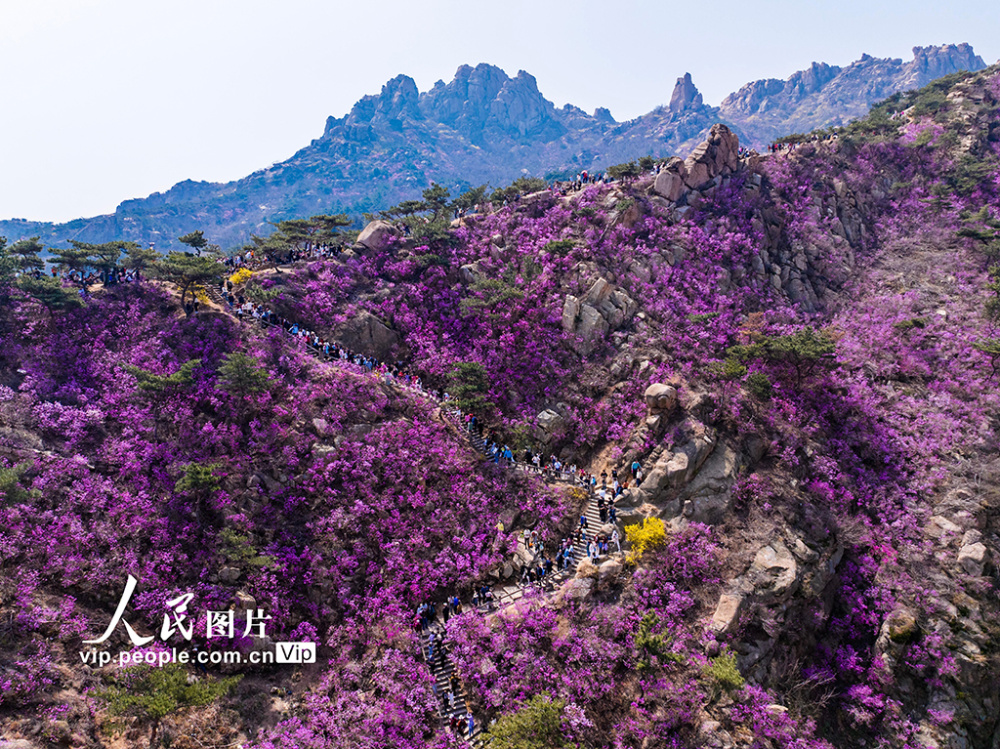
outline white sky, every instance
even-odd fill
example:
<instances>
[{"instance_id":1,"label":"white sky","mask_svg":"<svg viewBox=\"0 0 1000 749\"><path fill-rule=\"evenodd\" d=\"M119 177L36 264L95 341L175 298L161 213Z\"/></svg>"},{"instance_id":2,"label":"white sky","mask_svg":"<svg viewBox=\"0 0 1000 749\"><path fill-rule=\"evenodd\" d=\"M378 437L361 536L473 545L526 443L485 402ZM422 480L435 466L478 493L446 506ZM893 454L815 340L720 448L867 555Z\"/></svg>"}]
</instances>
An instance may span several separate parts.
<instances>
[{"instance_id":1,"label":"white sky","mask_svg":"<svg viewBox=\"0 0 1000 749\"><path fill-rule=\"evenodd\" d=\"M450 80L459 64L493 63L512 76L521 68L536 76L541 92L558 106L569 102L588 110L607 105L618 121L632 118L668 101L676 78L687 71L711 105L749 80L766 77L784 78L815 60L844 65L866 53L910 60L912 45L970 42L988 64L1000 56L1000 4L992 0L910 0L814 2L717 0L711 4L665 0L496 0L492 2L383 0L0 0L0 216L59 221L112 212L120 201L163 190L184 179L227 181L286 158L321 134L327 115L341 116L364 94L377 93L385 81L401 72L413 77L422 92L439 79Z\"/></svg>"}]
</instances>

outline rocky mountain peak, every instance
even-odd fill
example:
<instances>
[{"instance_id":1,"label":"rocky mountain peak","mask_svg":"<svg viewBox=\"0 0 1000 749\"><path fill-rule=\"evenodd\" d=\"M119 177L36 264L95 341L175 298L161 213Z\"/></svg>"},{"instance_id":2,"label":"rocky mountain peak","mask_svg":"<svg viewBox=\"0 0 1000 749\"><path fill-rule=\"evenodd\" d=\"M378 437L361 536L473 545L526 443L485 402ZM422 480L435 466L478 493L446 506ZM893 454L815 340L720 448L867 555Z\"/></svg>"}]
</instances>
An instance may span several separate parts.
<instances>
[{"instance_id":1,"label":"rocky mountain peak","mask_svg":"<svg viewBox=\"0 0 1000 749\"><path fill-rule=\"evenodd\" d=\"M703 141L714 123L725 122L743 145L761 147L786 134L842 124L867 113L872 104L895 93L921 87L934 78L962 69L979 70L983 63L968 44L916 47L912 62L866 56L844 68L817 62L785 79L771 78L750 82L724 100L719 108L706 105L688 73L677 80L669 104L619 124L603 106L590 113L569 104L558 109L541 94L535 78L522 70L512 78L499 67L485 63L459 66L450 82L440 81L421 94L412 78L402 74L386 82L378 93L361 98L345 115L328 118L323 135L286 160L229 184L183 183L165 192L121 203L115 214L62 225L23 221L0 221L0 233L12 241L37 235L53 246L75 239L97 243L122 238L164 245L164 236L179 236L201 227L224 247L239 246L254 232L269 231L269 220L292 213L360 212L416 197L432 180L454 189L464 184L502 185L523 174L541 176L597 170L647 154L665 158L688 151Z\"/></svg>"},{"instance_id":2,"label":"rocky mountain peak","mask_svg":"<svg viewBox=\"0 0 1000 749\"><path fill-rule=\"evenodd\" d=\"M786 88L797 96L802 97L814 93L834 78L841 72L841 68L824 63L813 62L809 68L795 73L789 77Z\"/></svg>"},{"instance_id":3,"label":"rocky mountain peak","mask_svg":"<svg viewBox=\"0 0 1000 749\"><path fill-rule=\"evenodd\" d=\"M900 59L876 58L866 53L846 67L814 62L809 68L794 73L785 81L768 79L751 82L727 97L720 106L719 113L722 118L743 128L753 144L760 145L782 134L826 126L843 124L866 113L872 104L895 93L922 87L936 78L962 70L978 71L986 65L968 44L913 47L914 59L905 63ZM782 128L764 123L764 118L776 121L783 118Z\"/></svg>"},{"instance_id":4,"label":"rocky mountain peak","mask_svg":"<svg viewBox=\"0 0 1000 749\"><path fill-rule=\"evenodd\" d=\"M440 82L420 97L420 105L423 112L429 119L450 125L462 132L471 132L482 127L488 115L490 105L509 78L499 67L482 63L474 67L467 65L462 65L458 68L452 81L447 84Z\"/></svg>"},{"instance_id":5,"label":"rocky mountain peak","mask_svg":"<svg viewBox=\"0 0 1000 749\"><path fill-rule=\"evenodd\" d=\"M761 79L747 84L735 92L727 96L723 101L721 107L730 112L746 116L758 112L763 112L767 110L769 103L769 98L784 91L786 81L778 79Z\"/></svg>"},{"instance_id":6,"label":"rocky mountain peak","mask_svg":"<svg viewBox=\"0 0 1000 749\"><path fill-rule=\"evenodd\" d=\"M448 125L477 143L482 142L486 131L497 131L513 137L520 137L546 129L556 132L559 128L544 128L545 123L554 123L554 105L543 97L533 76L522 70L512 79L501 68L483 63L474 67L463 65L459 67L452 81L448 84L438 83L431 90L420 96L420 110L428 119Z\"/></svg>"},{"instance_id":7,"label":"rocky mountain peak","mask_svg":"<svg viewBox=\"0 0 1000 749\"><path fill-rule=\"evenodd\" d=\"M422 117L418 104L419 96L415 81L411 77L401 74L386 82L379 95L367 95L356 103L344 122L347 132L359 137L371 127L392 127L398 129L405 120L416 120ZM328 131L337 121L328 121Z\"/></svg>"},{"instance_id":8,"label":"rocky mountain peak","mask_svg":"<svg viewBox=\"0 0 1000 749\"><path fill-rule=\"evenodd\" d=\"M609 109L604 107L597 107L594 112L594 118L601 122L609 124L615 124L616 122Z\"/></svg>"},{"instance_id":9,"label":"rocky mountain peak","mask_svg":"<svg viewBox=\"0 0 1000 749\"><path fill-rule=\"evenodd\" d=\"M687 110L700 108L703 104L703 97L693 83L692 78L690 73L686 73L683 77L677 79L670 101L669 106L670 111L674 113L679 113Z\"/></svg>"},{"instance_id":10,"label":"rocky mountain peak","mask_svg":"<svg viewBox=\"0 0 1000 749\"><path fill-rule=\"evenodd\" d=\"M909 65L913 72L929 80L961 70L970 71L977 71L987 66L984 60L974 52L972 46L967 43L957 44L949 44L936 47L932 46L924 47L916 46L912 48L914 59Z\"/></svg>"},{"instance_id":11,"label":"rocky mountain peak","mask_svg":"<svg viewBox=\"0 0 1000 749\"><path fill-rule=\"evenodd\" d=\"M400 74L389 81L384 85L378 99L379 103L378 110L387 116L406 114L419 116L417 105L419 94L414 80L408 76Z\"/></svg>"},{"instance_id":12,"label":"rocky mountain peak","mask_svg":"<svg viewBox=\"0 0 1000 749\"><path fill-rule=\"evenodd\" d=\"M551 119L554 108L553 104L544 98L538 89L536 79L526 71L520 70L515 78L506 82L490 106L490 114L500 129L522 137L535 130Z\"/></svg>"}]
</instances>

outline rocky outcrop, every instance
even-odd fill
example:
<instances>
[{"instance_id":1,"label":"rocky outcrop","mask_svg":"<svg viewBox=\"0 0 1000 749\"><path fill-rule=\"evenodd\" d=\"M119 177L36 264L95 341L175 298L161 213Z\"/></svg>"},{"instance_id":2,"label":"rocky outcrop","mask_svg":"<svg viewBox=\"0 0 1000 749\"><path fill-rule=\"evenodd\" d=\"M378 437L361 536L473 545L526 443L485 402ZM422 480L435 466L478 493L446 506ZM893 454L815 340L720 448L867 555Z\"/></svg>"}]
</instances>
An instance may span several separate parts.
<instances>
[{"instance_id":1,"label":"rocky outcrop","mask_svg":"<svg viewBox=\"0 0 1000 749\"><path fill-rule=\"evenodd\" d=\"M566 296L562 312L562 326L564 331L573 335L573 346L578 352L586 354L593 350L609 331L617 330L630 321L637 311L637 304L623 289L617 288L602 277L598 277L590 286L586 294L581 298L571 295Z\"/></svg>"},{"instance_id":2,"label":"rocky outcrop","mask_svg":"<svg viewBox=\"0 0 1000 749\"><path fill-rule=\"evenodd\" d=\"M661 507L664 515L671 516L679 514L680 508L679 490L693 478L715 448L716 442L714 432L699 421L689 417L678 427L678 433L684 435L685 441L674 448L665 450L656 461L639 487L633 494L635 504L650 503Z\"/></svg>"},{"instance_id":3,"label":"rocky outcrop","mask_svg":"<svg viewBox=\"0 0 1000 749\"><path fill-rule=\"evenodd\" d=\"M662 383L652 383L645 391L643 397L647 407L649 416L666 417L673 411L677 404L677 389L671 385Z\"/></svg>"},{"instance_id":4,"label":"rocky outcrop","mask_svg":"<svg viewBox=\"0 0 1000 749\"><path fill-rule=\"evenodd\" d=\"M737 478L743 462L740 454L726 442L720 442L705 461L698 473L680 492L677 499L681 504L681 513L689 520L706 523L719 523L732 508L732 488Z\"/></svg>"},{"instance_id":5,"label":"rocky outcrop","mask_svg":"<svg viewBox=\"0 0 1000 749\"><path fill-rule=\"evenodd\" d=\"M553 596L552 601L554 607L558 608L571 603L582 601L589 597L595 588L596 580L592 577L574 577L564 583ZM584 560L580 565L590 564Z\"/></svg>"},{"instance_id":6,"label":"rocky outcrop","mask_svg":"<svg viewBox=\"0 0 1000 749\"><path fill-rule=\"evenodd\" d=\"M882 624L876 646L879 651L884 653L900 649L899 647L913 641L918 635L920 630L916 615L912 610L906 607L900 607L891 611Z\"/></svg>"},{"instance_id":7,"label":"rocky outcrop","mask_svg":"<svg viewBox=\"0 0 1000 749\"><path fill-rule=\"evenodd\" d=\"M823 298L839 291L854 273L857 250L864 246L868 236L868 216L878 197L854 192L838 177L814 183L808 213L817 226L826 226L830 229L824 233L816 232L808 242L787 236L783 218L771 209L764 209L751 222L763 238L756 255L751 257L749 267L739 269L733 277L736 281L749 273L757 277L758 282L770 284L773 289L783 291L790 300L810 312L818 310ZM743 180L743 189L752 192L766 192L768 188L760 174L750 173Z\"/></svg>"},{"instance_id":8,"label":"rocky outcrop","mask_svg":"<svg viewBox=\"0 0 1000 749\"><path fill-rule=\"evenodd\" d=\"M730 632L735 628L738 622L744 600L743 595L731 593L725 593L721 595L710 623L710 631L716 634L722 634Z\"/></svg>"},{"instance_id":9,"label":"rocky outcrop","mask_svg":"<svg viewBox=\"0 0 1000 749\"><path fill-rule=\"evenodd\" d=\"M651 414L669 413L677 404L677 389L671 385L662 383L652 383L644 392L643 398Z\"/></svg>"},{"instance_id":10,"label":"rocky outcrop","mask_svg":"<svg viewBox=\"0 0 1000 749\"><path fill-rule=\"evenodd\" d=\"M830 177L823 183L814 183L808 212L815 225L828 227L827 233L813 235L808 242L787 236L784 217L772 208L763 208L751 222L762 238L759 247L747 266L735 268L720 281L722 285L743 281L751 274L757 277L755 283L763 283L784 292L790 300L809 312L817 311L825 294L840 290L854 272L857 250L863 247L868 237L868 217L881 196L856 193L839 177ZM739 138L725 125L717 123L686 159L673 158L662 166L649 188L650 202L672 212L675 220L680 220L692 206L696 206L720 188L736 183L749 193L767 194L770 189L754 158L739 160ZM673 245L669 250L635 263L629 272L644 283L656 277L656 265L662 261L672 266L683 260L689 250Z\"/></svg>"},{"instance_id":11,"label":"rocky outcrop","mask_svg":"<svg viewBox=\"0 0 1000 749\"><path fill-rule=\"evenodd\" d=\"M798 565L792 553L779 541L760 549L756 554L748 575L752 582L756 594L759 600L775 600L783 598L794 593L800 582Z\"/></svg>"},{"instance_id":12,"label":"rocky outcrop","mask_svg":"<svg viewBox=\"0 0 1000 749\"><path fill-rule=\"evenodd\" d=\"M533 217L540 217L550 208L555 204L555 196L550 190L546 189L537 192L522 196L516 205L516 210L520 212L524 212Z\"/></svg>"},{"instance_id":13,"label":"rocky outcrop","mask_svg":"<svg viewBox=\"0 0 1000 749\"><path fill-rule=\"evenodd\" d=\"M677 405L677 392L675 387L662 383L652 383L644 393L644 398L647 408L646 426L655 433L659 433L665 425L666 421Z\"/></svg>"},{"instance_id":14,"label":"rocky outcrop","mask_svg":"<svg viewBox=\"0 0 1000 749\"><path fill-rule=\"evenodd\" d=\"M650 192L672 203L681 204L697 200L721 184L723 180L740 169L739 154L739 141L737 135L724 124L718 123L712 126L707 138L698 145L685 160L674 157L663 165L650 187Z\"/></svg>"},{"instance_id":15,"label":"rocky outcrop","mask_svg":"<svg viewBox=\"0 0 1000 749\"><path fill-rule=\"evenodd\" d=\"M366 225L359 235L356 243L369 250L379 251L388 247L392 239L396 234L396 229L392 224L380 220L376 220Z\"/></svg>"},{"instance_id":16,"label":"rocky outcrop","mask_svg":"<svg viewBox=\"0 0 1000 749\"><path fill-rule=\"evenodd\" d=\"M616 558L610 558L600 564L598 571L598 585L602 590L606 590L616 585L623 571L623 566L621 560Z\"/></svg>"},{"instance_id":17,"label":"rocky outcrop","mask_svg":"<svg viewBox=\"0 0 1000 749\"><path fill-rule=\"evenodd\" d=\"M720 123L712 126L708 138L697 147L684 162L685 173L684 182L692 191L700 189L717 177L728 175L737 169L739 163L738 154L739 141L736 135L726 126Z\"/></svg>"},{"instance_id":18,"label":"rocky outcrop","mask_svg":"<svg viewBox=\"0 0 1000 749\"><path fill-rule=\"evenodd\" d=\"M778 623L787 620L793 628L794 614L802 599L820 597L835 576L844 552L843 546L828 543L819 553L796 537L778 533L774 539L759 547L743 573L727 581L720 595L714 612L708 623L708 632L721 639L726 638L736 653L738 666L747 678L764 679L777 643L784 635Z\"/></svg>"},{"instance_id":19,"label":"rocky outcrop","mask_svg":"<svg viewBox=\"0 0 1000 749\"><path fill-rule=\"evenodd\" d=\"M655 178L652 189L653 192L671 202L676 203L686 191L685 179L687 175L683 160L674 157L667 162Z\"/></svg>"},{"instance_id":20,"label":"rocky outcrop","mask_svg":"<svg viewBox=\"0 0 1000 749\"><path fill-rule=\"evenodd\" d=\"M460 266L459 271L459 277L462 283L468 286L473 284L482 278L485 274L481 265L480 260L476 262Z\"/></svg>"},{"instance_id":21,"label":"rocky outcrop","mask_svg":"<svg viewBox=\"0 0 1000 749\"><path fill-rule=\"evenodd\" d=\"M563 416L556 411L551 409L546 409L537 415L535 421L535 435L542 443L547 444L565 427L565 420Z\"/></svg>"},{"instance_id":22,"label":"rocky outcrop","mask_svg":"<svg viewBox=\"0 0 1000 749\"><path fill-rule=\"evenodd\" d=\"M370 313L366 311L360 311L336 331L336 339L352 350L375 356L382 360L394 360L401 342L399 335Z\"/></svg>"},{"instance_id":23,"label":"rocky outcrop","mask_svg":"<svg viewBox=\"0 0 1000 749\"><path fill-rule=\"evenodd\" d=\"M959 551L958 558L958 563L969 576L976 577L981 577L983 574L988 554L986 546L977 540L973 542L964 544ZM978 537L978 531L975 531Z\"/></svg>"}]
</instances>

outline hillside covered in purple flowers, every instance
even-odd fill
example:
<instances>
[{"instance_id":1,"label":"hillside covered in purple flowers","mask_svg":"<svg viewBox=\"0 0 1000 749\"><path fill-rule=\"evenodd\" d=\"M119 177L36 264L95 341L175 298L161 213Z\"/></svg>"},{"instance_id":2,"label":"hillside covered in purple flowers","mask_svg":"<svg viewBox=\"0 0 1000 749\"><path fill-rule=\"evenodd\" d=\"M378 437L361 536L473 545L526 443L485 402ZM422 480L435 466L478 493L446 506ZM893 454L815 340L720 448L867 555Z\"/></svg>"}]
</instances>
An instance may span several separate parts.
<instances>
[{"instance_id":1,"label":"hillside covered in purple flowers","mask_svg":"<svg viewBox=\"0 0 1000 749\"><path fill-rule=\"evenodd\" d=\"M242 746L269 749L463 747L467 739L441 718L443 693L429 665L416 607L458 595L464 607L438 626L480 740L496 747L827 749L997 746L1000 741L1000 605L996 593L1000 537L1000 70L995 66L890 97L849 127L797 137L763 154L742 152L731 129L717 124L695 151L608 182L476 197L458 219L440 191L368 228L354 246L316 245L308 219L260 249L276 262L238 271L218 263L243 318L203 278L198 311L182 307L176 274L132 247L130 283L108 283L108 269L122 261L84 246L78 276L49 283L22 242L0 251L0 747ZM580 486L482 457L453 405L475 413L489 440L598 476L615 473L624 485L615 505L624 549L579 562L556 584L524 586L512 604L473 606L473 590L517 587L532 548L548 554L575 531L589 498ZM139 582L124 615L139 637L151 636L185 593L193 636L142 646L154 653L174 645L251 653L285 640L316 644L316 663L132 669L80 660L116 610L129 574ZM235 637L207 637L207 610L236 611ZM345 342L367 364L315 356L320 340ZM258 304L308 337L252 324ZM239 636L248 610L269 615L266 636ZM124 626L95 648L113 655L132 647ZM83 281L88 262L106 283Z\"/></svg>"}]
</instances>

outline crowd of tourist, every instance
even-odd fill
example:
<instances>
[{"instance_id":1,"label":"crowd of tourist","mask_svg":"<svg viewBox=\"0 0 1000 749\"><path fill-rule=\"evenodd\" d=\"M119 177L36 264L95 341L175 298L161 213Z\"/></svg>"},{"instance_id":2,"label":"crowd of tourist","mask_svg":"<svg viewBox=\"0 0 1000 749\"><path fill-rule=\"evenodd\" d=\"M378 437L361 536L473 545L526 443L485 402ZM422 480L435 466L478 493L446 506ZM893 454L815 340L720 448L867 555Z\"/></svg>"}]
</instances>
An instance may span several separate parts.
<instances>
[{"instance_id":1,"label":"crowd of tourist","mask_svg":"<svg viewBox=\"0 0 1000 749\"><path fill-rule=\"evenodd\" d=\"M547 583L554 573L571 571L584 556L595 564L614 550L621 553L621 539L617 526L607 531L607 524L617 525L616 502L633 482L642 482L642 469L638 462L632 464L630 477L620 477L616 468L596 476L573 464L567 466L554 454L548 455L525 446L519 459L509 444L502 444L487 431L478 415L449 408L452 417L465 427L470 436L481 440L480 447L488 460L511 468L537 473L547 480L562 479L586 490L588 497L596 496L597 509L602 527L591 530L587 514L581 515L578 527L551 549L546 549L536 529L524 531L521 542L532 560L521 564L519 585L530 586ZM301 340L320 359L349 362L388 381L419 391L447 405L450 395L442 389L427 391L420 377L370 355L361 354L291 320L263 304L254 302L237 293L231 280L223 280L219 292L222 301L240 320L278 328L294 339ZM417 606L414 625L418 632L426 634L425 656L429 667L444 666L448 650L447 642L433 628L440 619L446 625L450 617L462 613L463 605L459 595L452 595L439 602L427 601ZM439 695L442 714L453 732L471 737L476 729L472 713L457 714L455 707L461 684L452 672L447 692ZM481 583L472 590L471 605L477 610L492 610L496 602L491 585ZM235 270L275 263L273 257L264 261L250 251L226 259L223 264ZM276 261L288 263L336 254L332 248L320 246L311 249L291 251ZM582 184L598 179L582 171L578 181Z\"/></svg>"},{"instance_id":2,"label":"crowd of tourist","mask_svg":"<svg viewBox=\"0 0 1000 749\"><path fill-rule=\"evenodd\" d=\"M596 476L573 464L567 466L555 455L525 447L519 456L509 444L503 443L487 430L478 416L445 406L453 419L463 426L491 462L541 475L546 480L563 480L586 490L588 498L595 497L601 527L592 529L587 514L582 514L575 530L548 549L536 530L524 530L520 541L531 559L520 563L519 584L523 586L545 585L556 572L570 572L584 557L595 564L614 551L621 553L621 539L617 526L616 502L629 487L642 481L642 469L638 462L632 463L630 475L620 476L616 468ZM416 390L447 405L451 397L443 389L427 390L421 378L401 367L355 351L303 326L261 303L255 303L236 291L232 281L224 279L218 292L222 302L242 321L277 328L294 339L301 340L319 359L349 362L389 382ZM463 612L463 603L457 594L438 602L428 601L417 606L414 624L419 633L426 633L425 657L429 666L444 665L449 647L433 626ZM233 270L333 256L338 252L332 247L317 246L307 249L290 251L281 257L263 259L253 251L225 258L224 265ZM456 714L456 695L461 692L457 677L452 673L447 693L439 694L443 716L453 731L472 736L476 727L471 713ZM492 610L497 602L489 584L480 584L472 590L471 605L477 610ZM583 171L572 186L576 188L605 178L591 175Z\"/></svg>"},{"instance_id":3,"label":"crowd of tourist","mask_svg":"<svg viewBox=\"0 0 1000 749\"><path fill-rule=\"evenodd\" d=\"M374 356L358 353L288 319L262 304L253 302L234 292L230 281L224 281L219 293L224 302L239 319L278 328L294 339L299 339L320 358L328 361L337 360L352 363L383 379L424 393L441 402L447 402L451 396L442 389L427 390L420 376L409 372L399 365L385 362ZM512 448L494 440L492 435L484 430L481 420L474 414L453 410L453 414L470 434L481 439L484 454L491 462L541 474L544 479L569 481L592 492L597 491L598 477L575 465L565 466L555 454L547 456L528 447L524 448L521 461L518 461ZM606 470L601 476L601 493L610 490L612 501L629 488L629 480L619 481L617 470L612 470L610 487Z\"/></svg>"},{"instance_id":4,"label":"crowd of tourist","mask_svg":"<svg viewBox=\"0 0 1000 749\"><path fill-rule=\"evenodd\" d=\"M220 264L234 271L244 268L251 271L260 269L264 267L274 267L276 271L280 272L280 265L287 265L300 261L337 258L343 250L341 246L316 243L304 248L295 248L286 250L276 255L260 252L255 249L249 249L243 252L233 254L219 260Z\"/></svg>"},{"instance_id":5,"label":"crowd of tourist","mask_svg":"<svg viewBox=\"0 0 1000 749\"><path fill-rule=\"evenodd\" d=\"M807 141L801 142L778 142L770 144L767 148L767 151L772 154L793 152L807 143L814 143L835 141L839 139L839 134L835 132L825 135L813 134Z\"/></svg>"},{"instance_id":6,"label":"crowd of tourist","mask_svg":"<svg viewBox=\"0 0 1000 749\"><path fill-rule=\"evenodd\" d=\"M628 484L629 478L620 484L617 469L612 469L610 478L606 471L602 472L600 488L596 490L597 506L602 527L592 530L587 513L582 514L574 532L562 538L552 554L548 554L537 529L523 529L519 542L532 556L530 562L522 563L519 584L523 586L547 583L555 571L563 572L572 570L578 562L580 552L595 565L613 549L621 553L621 539L617 526L615 500ZM449 648L445 637L434 630L439 621L446 625L451 617L464 611L459 595L450 595L439 603L427 600L416 608L414 625L419 634L427 633L424 649L427 663L433 669L445 668ZM456 695L460 694L461 683L453 672L449 678L447 691L441 694L435 685L435 693L439 698L442 717L453 732L471 737L475 729L474 719L467 710L463 715L456 711ZM492 610L496 601L490 585L482 584L473 589L471 604L477 610ZM467 414L464 418L467 429L474 434L480 428L478 418ZM630 468L632 480L641 480L642 468L636 460ZM526 449L524 463L529 465L528 456L538 466L539 454ZM502 452L505 460L516 466L512 451L505 447ZM584 483L589 487L596 476L590 476ZM608 534L606 523L615 525Z\"/></svg>"},{"instance_id":7,"label":"crowd of tourist","mask_svg":"<svg viewBox=\"0 0 1000 749\"><path fill-rule=\"evenodd\" d=\"M349 348L301 326L259 303L254 303L224 287L220 292L221 297L235 315L242 321L252 321L263 326L279 328L292 338L303 342L317 357L327 361L339 360L357 365L366 372L377 376L381 379L405 386L426 393L439 400L446 400L447 394L440 390L426 391L420 376L405 372L399 365L386 363L376 357L355 352Z\"/></svg>"},{"instance_id":8,"label":"crowd of tourist","mask_svg":"<svg viewBox=\"0 0 1000 749\"><path fill-rule=\"evenodd\" d=\"M99 284L107 286L133 282L138 278L137 272L123 267L114 267L105 269L84 271L78 270L65 270L61 272L56 266L50 266L49 272L52 278L59 278L73 285L81 286L81 295L87 296L86 287ZM26 271L25 275L40 280L45 274L44 270L36 268Z\"/></svg>"}]
</instances>

